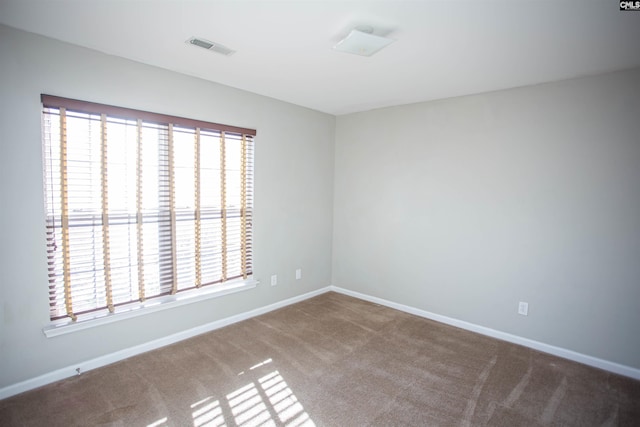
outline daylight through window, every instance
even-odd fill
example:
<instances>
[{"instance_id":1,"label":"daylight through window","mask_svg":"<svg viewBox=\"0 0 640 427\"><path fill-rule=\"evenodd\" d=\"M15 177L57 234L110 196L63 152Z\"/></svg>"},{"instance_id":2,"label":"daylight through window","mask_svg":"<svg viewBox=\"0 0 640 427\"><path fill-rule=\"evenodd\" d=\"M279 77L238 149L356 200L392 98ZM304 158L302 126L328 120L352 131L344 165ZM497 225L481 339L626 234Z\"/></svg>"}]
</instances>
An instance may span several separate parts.
<instances>
[{"instance_id":1,"label":"daylight through window","mask_svg":"<svg viewBox=\"0 0 640 427\"><path fill-rule=\"evenodd\" d=\"M253 147L254 130L192 120L50 96L42 94L46 219L50 312L53 320L100 311L111 312L147 299L207 286L214 286L248 278L252 273Z\"/></svg>"}]
</instances>

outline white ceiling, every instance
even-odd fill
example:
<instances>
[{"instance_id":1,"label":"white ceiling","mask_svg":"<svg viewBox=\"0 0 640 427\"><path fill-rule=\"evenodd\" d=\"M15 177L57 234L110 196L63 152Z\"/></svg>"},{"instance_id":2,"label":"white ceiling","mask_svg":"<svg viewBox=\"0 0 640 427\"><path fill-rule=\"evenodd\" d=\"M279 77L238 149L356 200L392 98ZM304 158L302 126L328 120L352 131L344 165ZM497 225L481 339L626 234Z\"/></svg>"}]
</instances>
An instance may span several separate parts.
<instances>
[{"instance_id":1,"label":"white ceiling","mask_svg":"<svg viewBox=\"0 0 640 427\"><path fill-rule=\"evenodd\" d=\"M307 0L275 1L99 0L0 0L0 23L141 62L220 83L336 115L390 106L503 89L640 66L640 12L621 12L615 0L529 0L317 1ZM332 46L359 24L374 27L374 34L385 35L397 41L371 57L362 57L334 51ZM193 35L228 46L238 52L234 56L226 57L184 43Z\"/></svg>"}]
</instances>

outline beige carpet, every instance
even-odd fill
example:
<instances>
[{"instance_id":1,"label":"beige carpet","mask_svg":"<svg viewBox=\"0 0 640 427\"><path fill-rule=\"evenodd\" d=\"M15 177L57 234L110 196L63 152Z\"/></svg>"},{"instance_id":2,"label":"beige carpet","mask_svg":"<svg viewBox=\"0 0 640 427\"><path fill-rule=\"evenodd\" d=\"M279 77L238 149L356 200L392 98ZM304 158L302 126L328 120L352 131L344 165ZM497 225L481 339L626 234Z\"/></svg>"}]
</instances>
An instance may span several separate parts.
<instances>
[{"instance_id":1,"label":"beige carpet","mask_svg":"<svg viewBox=\"0 0 640 427\"><path fill-rule=\"evenodd\" d=\"M164 425L177 426L265 425L368 426L640 426L640 382L438 323L335 293L328 293L297 304L35 390L0 401L0 426L82 426L105 425L130 426Z\"/></svg>"}]
</instances>

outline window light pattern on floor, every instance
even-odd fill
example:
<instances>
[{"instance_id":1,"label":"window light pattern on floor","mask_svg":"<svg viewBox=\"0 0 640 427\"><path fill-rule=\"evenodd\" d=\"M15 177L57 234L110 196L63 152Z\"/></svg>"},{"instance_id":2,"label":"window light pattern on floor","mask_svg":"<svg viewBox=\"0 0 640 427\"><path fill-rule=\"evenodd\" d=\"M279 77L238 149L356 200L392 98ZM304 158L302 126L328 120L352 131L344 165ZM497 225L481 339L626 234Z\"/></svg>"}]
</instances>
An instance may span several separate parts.
<instances>
[{"instance_id":1,"label":"window light pattern on floor","mask_svg":"<svg viewBox=\"0 0 640 427\"><path fill-rule=\"evenodd\" d=\"M191 405L194 427L220 427L230 425L236 425L244 427L255 426L273 426L284 425L294 427L315 427L314 423L278 370L273 370L267 374L226 395L222 401L211 396L203 399ZM270 358L265 361L251 367L249 371L273 362ZM232 416L233 420L225 420L225 407ZM246 375L244 371L238 375Z\"/></svg>"}]
</instances>

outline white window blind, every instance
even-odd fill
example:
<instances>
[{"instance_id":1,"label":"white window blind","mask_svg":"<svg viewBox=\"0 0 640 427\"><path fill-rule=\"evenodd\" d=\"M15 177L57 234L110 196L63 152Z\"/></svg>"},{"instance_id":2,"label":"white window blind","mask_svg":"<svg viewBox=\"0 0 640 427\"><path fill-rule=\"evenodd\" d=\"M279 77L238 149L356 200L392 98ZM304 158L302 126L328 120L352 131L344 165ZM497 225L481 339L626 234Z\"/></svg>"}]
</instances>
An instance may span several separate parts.
<instances>
[{"instance_id":1,"label":"white window blind","mask_svg":"<svg viewBox=\"0 0 640 427\"><path fill-rule=\"evenodd\" d=\"M249 277L252 273L253 149L253 130L50 96L43 94L43 146L50 314L52 320L68 317L74 320L80 315L101 310L115 312L120 307L161 296Z\"/></svg>"}]
</instances>

